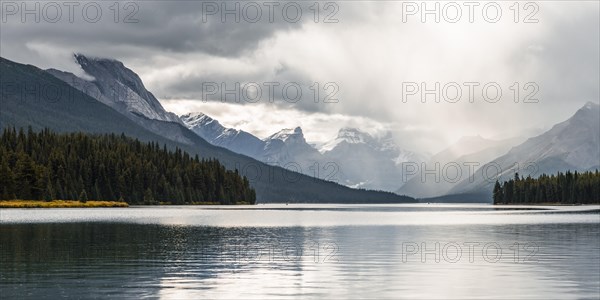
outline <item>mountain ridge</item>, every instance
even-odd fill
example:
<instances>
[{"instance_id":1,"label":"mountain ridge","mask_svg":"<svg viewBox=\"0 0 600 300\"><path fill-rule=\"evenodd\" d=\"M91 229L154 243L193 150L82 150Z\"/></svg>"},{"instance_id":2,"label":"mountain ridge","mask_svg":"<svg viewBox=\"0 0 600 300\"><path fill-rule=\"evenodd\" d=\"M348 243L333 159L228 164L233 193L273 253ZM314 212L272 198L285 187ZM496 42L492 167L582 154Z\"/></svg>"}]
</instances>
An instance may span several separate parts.
<instances>
[{"instance_id":1,"label":"mountain ridge","mask_svg":"<svg viewBox=\"0 0 600 300\"><path fill-rule=\"evenodd\" d=\"M534 177L543 173L553 174L559 171L586 171L600 168L600 104L589 102L579 109L568 119L553 126L550 130L529 139L511 149L505 154L484 165L476 171L474 177L460 182L449 192L454 194L490 191L491 200L491 189L496 179L501 181L511 179L516 171L523 176L530 176ZM484 171L492 168L492 163L494 168L499 167L498 178L484 175Z\"/></svg>"},{"instance_id":2,"label":"mountain ridge","mask_svg":"<svg viewBox=\"0 0 600 300\"><path fill-rule=\"evenodd\" d=\"M0 127L14 126L20 128L31 126L35 130L49 129L59 132L111 133L122 134L147 142L154 141L171 149L178 148L192 154L197 154L201 157L217 159L230 170L237 169L248 177L257 194L257 202L351 203L393 203L414 202L414 199L390 193L362 190L356 190L334 183L303 175L275 166L270 166L248 157L233 152L224 148L212 145L179 123L146 118L118 111L83 92L51 74L34 66L20 64L0 57L0 88L3 88L0 109ZM26 86L53 86L60 95L58 99L44 99L35 94L18 92ZM149 126L156 126L160 131L148 130ZM186 140L190 143L177 142L178 139ZM174 138L169 134L176 134L180 137Z\"/></svg>"},{"instance_id":3,"label":"mountain ridge","mask_svg":"<svg viewBox=\"0 0 600 300\"><path fill-rule=\"evenodd\" d=\"M237 153L244 154L269 164L287 166L302 173L312 176L319 176L355 188L363 188L388 191L396 191L401 173L401 166L402 162L415 160L421 162L425 157L416 153L401 149L394 141L390 133L377 138L357 128L343 127L332 140L318 148L308 143L305 138L301 127L287 128L282 129L262 139L244 131L223 126L215 119L201 112L186 113L181 116L183 123L193 131L213 144L223 146ZM229 130L233 134L223 134Z\"/></svg>"}]
</instances>

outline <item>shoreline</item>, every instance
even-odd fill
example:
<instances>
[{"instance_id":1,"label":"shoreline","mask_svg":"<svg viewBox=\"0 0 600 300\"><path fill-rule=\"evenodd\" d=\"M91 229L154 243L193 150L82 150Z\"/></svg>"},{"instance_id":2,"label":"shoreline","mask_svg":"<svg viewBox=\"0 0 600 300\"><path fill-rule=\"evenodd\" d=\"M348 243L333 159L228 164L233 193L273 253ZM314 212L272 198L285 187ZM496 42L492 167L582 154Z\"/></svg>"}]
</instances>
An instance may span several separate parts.
<instances>
[{"instance_id":1,"label":"shoreline","mask_svg":"<svg viewBox=\"0 0 600 300\"><path fill-rule=\"evenodd\" d=\"M36 200L2 200L0 203L0 208L95 208L118 207L130 207L127 203L123 202L111 201L99 201L91 200L84 202L76 200L54 200L50 201Z\"/></svg>"},{"instance_id":2,"label":"shoreline","mask_svg":"<svg viewBox=\"0 0 600 300\"><path fill-rule=\"evenodd\" d=\"M76 200L54 200L50 201L38 200L0 200L0 209L21 208L109 208L113 207L118 208L124 208L134 206L166 206L170 207L175 206L225 206L248 205L253 205L249 203L240 203L232 205L223 205L218 202L199 202L188 204L172 204L164 202L157 204L139 204L131 205L125 202L111 201L102 201L90 200L83 202Z\"/></svg>"}]
</instances>

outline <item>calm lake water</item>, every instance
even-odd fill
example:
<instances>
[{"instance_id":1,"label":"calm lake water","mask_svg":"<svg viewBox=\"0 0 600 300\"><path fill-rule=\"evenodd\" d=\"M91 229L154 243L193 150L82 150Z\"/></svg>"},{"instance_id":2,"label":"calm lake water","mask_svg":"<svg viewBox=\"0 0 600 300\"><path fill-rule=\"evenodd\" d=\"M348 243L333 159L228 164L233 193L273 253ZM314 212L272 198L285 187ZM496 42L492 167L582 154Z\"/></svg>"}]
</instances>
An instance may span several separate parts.
<instances>
[{"instance_id":1,"label":"calm lake water","mask_svg":"<svg viewBox=\"0 0 600 300\"><path fill-rule=\"evenodd\" d=\"M387 298L426 299L445 298L468 299L598 299L600 295L600 220L599 207L495 207L488 205L258 205L229 207L142 207L95 209L0 209L0 299L109 298L160 298L171 299L194 298L260 298Z\"/></svg>"}]
</instances>

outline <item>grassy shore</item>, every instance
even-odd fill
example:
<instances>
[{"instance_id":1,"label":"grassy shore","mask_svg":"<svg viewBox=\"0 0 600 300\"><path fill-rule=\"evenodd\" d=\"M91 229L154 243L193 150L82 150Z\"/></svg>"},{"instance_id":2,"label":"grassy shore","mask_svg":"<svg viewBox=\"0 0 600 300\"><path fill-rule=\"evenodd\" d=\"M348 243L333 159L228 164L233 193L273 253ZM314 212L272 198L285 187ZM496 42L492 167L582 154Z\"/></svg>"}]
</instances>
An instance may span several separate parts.
<instances>
[{"instance_id":1,"label":"grassy shore","mask_svg":"<svg viewBox=\"0 0 600 300\"><path fill-rule=\"evenodd\" d=\"M71 200L55 200L47 202L48 201L30 200L8 200L4 201L0 201L0 208L85 208L108 207L128 207L128 204L124 202L106 201L89 201L83 202Z\"/></svg>"}]
</instances>

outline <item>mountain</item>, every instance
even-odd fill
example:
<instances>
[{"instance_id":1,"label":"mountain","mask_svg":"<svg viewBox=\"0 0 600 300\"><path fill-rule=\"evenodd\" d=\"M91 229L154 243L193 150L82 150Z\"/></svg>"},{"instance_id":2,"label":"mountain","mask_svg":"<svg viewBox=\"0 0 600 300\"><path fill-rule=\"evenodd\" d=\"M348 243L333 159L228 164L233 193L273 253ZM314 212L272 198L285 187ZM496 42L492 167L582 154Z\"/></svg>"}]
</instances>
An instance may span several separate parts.
<instances>
[{"instance_id":1,"label":"mountain","mask_svg":"<svg viewBox=\"0 0 600 300\"><path fill-rule=\"evenodd\" d=\"M505 145L511 142L510 140L497 140L487 139L478 135L476 136L465 136L461 138L453 144L433 156L430 160L442 163L448 163L457 160L459 157L483 151L487 149Z\"/></svg>"},{"instance_id":2,"label":"mountain","mask_svg":"<svg viewBox=\"0 0 600 300\"><path fill-rule=\"evenodd\" d=\"M142 127L170 140L192 146L193 142L187 129L181 125L181 121L178 116L165 110L157 99L146 88L138 75L118 61L111 59L87 57L81 54L75 54L74 59L92 80L77 77L73 74L53 69L45 70L49 73L96 100L112 108Z\"/></svg>"},{"instance_id":3,"label":"mountain","mask_svg":"<svg viewBox=\"0 0 600 300\"><path fill-rule=\"evenodd\" d=\"M306 142L302 129L299 127L292 129L283 129L271 135L263 140L265 143L262 160L269 163L292 167L292 164L301 168L302 172L306 174L311 174L310 167L317 163L322 163L323 158L317 150Z\"/></svg>"},{"instance_id":4,"label":"mountain","mask_svg":"<svg viewBox=\"0 0 600 300\"><path fill-rule=\"evenodd\" d=\"M166 111L152 93L147 90L138 75L123 65L123 63L112 59L98 58L87 57L81 54L74 54L75 60L87 74L95 78L90 81L78 77L71 73L61 71L53 69L46 70L51 74L90 96L120 112L143 116L143 117L162 121L179 122L179 118L174 114Z\"/></svg>"},{"instance_id":5,"label":"mountain","mask_svg":"<svg viewBox=\"0 0 600 300\"><path fill-rule=\"evenodd\" d=\"M391 133L379 138L374 137L367 133L355 128L341 128L336 137L322 146L318 149L308 143L300 127L283 129L261 140L257 137L244 131L222 126L218 121L202 113L189 113L180 117L184 124L191 130L212 144L226 148L237 153L243 154L272 165L276 165L311 176L340 183L350 187L389 191L396 190L402 176L402 163L408 161L420 162L428 158L410 151L404 150L394 143Z\"/></svg>"},{"instance_id":6,"label":"mountain","mask_svg":"<svg viewBox=\"0 0 600 300\"><path fill-rule=\"evenodd\" d=\"M145 142L153 141L172 149L178 148L193 155L198 155L203 158L216 158L230 170L237 169L241 175L247 176L252 187L256 190L257 202L301 202L324 203L389 203L414 202L414 199L390 193L351 189L338 184L321 180L262 163L243 155L237 154L226 149L212 145L179 123L163 120L152 119L139 115L132 116L128 111L118 111L74 87L51 74L34 66L20 64L0 57L0 129L13 126L18 128L29 127L37 131L47 128L59 132L116 133L139 139ZM53 93L41 93L42 87L52 89ZM161 129L154 132L154 128Z\"/></svg>"},{"instance_id":7,"label":"mountain","mask_svg":"<svg viewBox=\"0 0 600 300\"><path fill-rule=\"evenodd\" d=\"M513 148L505 154L484 165L476 171L474 177L463 180L449 192L450 194L473 193L486 192L489 196L487 200L491 200L491 192L497 176L500 181L507 180L514 177L515 171L524 177L530 176L535 177L543 173L554 174L560 171L574 170L582 171L600 168L600 105L588 102L569 119L553 126L550 130L538 136L532 138Z\"/></svg>"},{"instance_id":8,"label":"mountain","mask_svg":"<svg viewBox=\"0 0 600 300\"><path fill-rule=\"evenodd\" d=\"M202 113L190 113L180 116L180 118L184 125L211 144L225 148L237 153L245 155L259 160L264 146L264 142L251 134L244 131L230 128L226 128L217 121Z\"/></svg>"},{"instance_id":9,"label":"mountain","mask_svg":"<svg viewBox=\"0 0 600 300\"><path fill-rule=\"evenodd\" d=\"M304 163L307 153L314 155L319 155L318 151L311 146L307 144L300 127L293 129L284 129L262 140L255 136L245 131L231 128L227 128L222 125L218 121L203 113L189 113L181 116L182 123L195 133L210 143L214 145L226 148L234 152L245 155L270 164L284 166L290 163ZM311 173L303 172L307 168L297 168L302 173L309 174Z\"/></svg>"},{"instance_id":10,"label":"mountain","mask_svg":"<svg viewBox=\"0 0 600 300\"><path fill-rule=\"evenodd\" d=\"M420 198L440 197L447 194L454 186L474 172L475 169L491 161L495 158L505 153L513 146L519 143L523 139L519 138L500 140L493 140L484 138L480 136L468 136L461 138L456 142L440 152L431 157L428 161L422 164L414 165L416 174L397 190L397 193Z\"/></svg>"},{"instance_id":11,"label":"mountain","mask_svg":"<svg viewBox=\"0 0 600 300\"><path fill-rule=\"evenodd\" d=\"M319 150L328 162L335 162L339 167L340 177L343 183L349 186L391 191L396 190L401 183L403 176L402 164L406 162L415 162L419 164L428 157L402 149L395 143L390 133L380 137L375 137L356 128L341 128L334 139L324 144Z\"/></svg>"},{"instance_id":12,"label":"mountain","mask_svg":"<svg viewBox=\"0 0 600 300\"><path fill-rule=\"evenodd\" d=\"M319 169L319 165L324 159L320 153L306 142L301 128L297 127L293 129L283 129L275 133L264 139L261 139L245 131L222 126L218 121L203 113L190 113L180 116L183 123L192 131L210 143L214 145L226 148L234 152L248 156L271 165L284 167L284 168L318 178L336 181L334 177L319 177L318 169L314 171L315 165Z\"/></svg>"}]
</instances>

